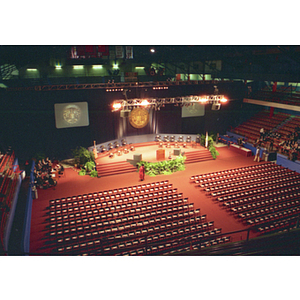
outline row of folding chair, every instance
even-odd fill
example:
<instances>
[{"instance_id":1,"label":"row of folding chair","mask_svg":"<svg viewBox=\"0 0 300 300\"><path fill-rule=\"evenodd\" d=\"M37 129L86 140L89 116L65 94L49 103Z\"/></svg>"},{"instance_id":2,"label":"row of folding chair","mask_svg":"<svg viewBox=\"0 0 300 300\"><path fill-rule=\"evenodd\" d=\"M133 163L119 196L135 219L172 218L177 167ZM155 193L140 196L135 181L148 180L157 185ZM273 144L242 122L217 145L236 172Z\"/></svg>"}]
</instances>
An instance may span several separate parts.
<instances>
[{"instance_id":1,"label":"row of folding chair","mask_svg":"<svg viewBox=\"0 0 300 300\"><path fill-rule=\"evenodd\" d=\"M177 188L164 190L162 191L154 192L150 192L145 194L127 197L117 199L103 200L99 199L101 198L92 198L84 200L80 200L76 201L76 200L68 202L69 203L62 203L50 204L49 206L49 210L51 211L59 209L64 209L86 205L108 206L136 201L138 200L145 201L146 204L149 198L150 199L151 199L155 197L162 197L170 195L177 193Z\"/></svg>"},{"instance_id":2,"label":"row of folding chair","mask_svg":"<svg viewBox=\"0 0 300 300\"><path fill-rule=\"evenodd\" d=\"M174 239L183 238L187 233L191 232L193 228L191 228L187 225L178 229L166 227L169 231L161 232L151 230L143 232L133 231L126 236L126 240L121 243L118 239L114 240L109 240L109 245L105 245L105 243L99 238L89 239L90 237L89 233L85 234L83 233L77 236L73 236L70 240L63 241L63 237L59 241L60 245L56 248L58 252L77 250L85 251L87 247L98 246L97 251L103 254L112 254L120 250L122 251L126 248L131 247L135 247L145 245L147 237L147 243L155 243L159 244L165 241ZM215 234L221 233L221 229L213 229L213 222L210 222L201 227L199 226L200 224L195 225L193 232L202 232L202 237L204 237ZM141 234L147 234L147 236L137 237Z\"/></svg>"},{"instance_id":3,"label":"row of folding chair","mask_svg":"<svg viewBox=\"0 0 300 300\"><path fill-rule=\"evenodd\" d=\"M122 222L114 219L105 221L102 214L99 222L97 222L97 219L91 217L89 218L78 218L77 220L61 222L54 223L50 225L50 230L59 229L65 227L74 227L83 225L88 224L92 225L96 223L98 227L99 226L108 225L114 225L123 226L127 218L127 223L133 221L145 220L150 217L158 216L163 214L163 211L157 210L158 211L153 211L146 213L141 213L129 216L123 215L126 217L118 219ZM190 205L186 204L171 207L165 209L165 214L170 214L170 213L174 214L176 213L183 216L189 215L192 212L189 212L189 206Z\"/></svg>"},{"instance_id":4,"label":"row of folding chair","mask_svg":"<svg viewBox=\"0 0 300 300\"><path fill-rule=\"evenodd\" d=\"M256 194L253 190L249 191L245 191L244 193L229 195L223 196L216 199L219 203L223 203L228 207L239 204L241 202L247 201L253 199L260 198L264 198L269 196L273 196L277 194L280 195L286 195L295 192L299 191L299 187L296 183L296 185L289 187L278 188L277 189L278 185L270 186L269 189L258 189Z\"/></svg>"},{"instance_id":5,"label":"row of folding chair","mask_svg":"<svg viewBox=\"0 0 300 300\"><path fill-rule=\"evenodd\" d=\"M221 229L210 229L206 231L202 231L204 230L190 232L188 227L180 229L182 230L180 231L175 230L159 234L152 235L147 237L147 254L156 254L154 255L162 254L162 252L166 253L170 251L170 247L174 249L181 246L183 240L190 239L197 242L200 238L207 240L211 237L217 234L221 233ZM134 255L141 254L141 252L137 253L133 252L138 250L134 249L128 249L128 247L134 247L138 246L140 248L142 247L144 250L143 254L146 254L146 242L145 238L138 241L139 240L128 241L124 243L112 244L109 246L104 247L104 250L108 252L106 254ZM189 236L187 239L187 234Z\"/></svg>"},{"instance_id":6,"label":"row of folding chair","mask_svg":"<svg viewBox=\"0 0 300 300\"><path fill-rule=\"evenodd\" d=\"M224 176L220 177L219 176L220 180L216 179L215 180L211 179L210 181L208 180L202 180L195 182L197 184L199 181L199 187L204 188L217 186L223 184L228 184L238 182L244 180L251 180L256 181L263 180L264 177L274 178L278 178L278 177L287 175L291 175L290 173L285 170L275 170L277 171L267 172L263 172L249 175L235 176L227 178L223 177Z\"/></svg>"},{"instance_id":7,"label":"row of folding chair","mask_svg":"<svg viewBox=\"0 0 300 300\"><path fill-rule=\"evenodd\" d=\"M222 176L230 174L234 174L239 172L254 171L259 171L266 168L277 168L281 166L279 166L270 162L266 162L266 163L250 166L237 168L230 169L221 171L208 173L196 175L191 176L190 179L192 181L196 180L209 178L213 178L217 176Z\"/></svg>"},{"instance_id":8,"label":"row of folding chair","mask_svg":"<svg viewBox=\"0 0 300 300\"><path fill-rule=\"evenodd\" d=\"M298 176L292 176L282 177L282 175L278 176L263 176L259 178L255 179L251 179L245 180L242 179L238 181L235 181L231 183L223 184L212 186L208 188L204 188L204 190L208 193L213 193L231 188L237 188L246 186L247 187L253 185L253 186L270 182L278 182L276 183L283 182L289 180L293 180L298 179L300 182L300 177Z\"/></svg>"},{"instance_id":9,"label":"row of folding chair","mask_svg":"<svg viewBox=\"0 0 300 300\"><path fill-rule=\"evenodd\" d=\"M167 230L159 232L153 231L148 231L143 233L148 235L139 238L135 235L132 236L132 240L127 239L127 240L123 242L119 242L118 240L110 241L106 247L108 247L113 251L121 250L133 246L139 246L146 245L146 240L148 245L154 244L158 246L167 242L176 241L187 238L187 236L196 235L201 235L205 237L222 232L218 229L213 229L213 223L206 223L207 227L203 227L199 225L195 225L193 229L187 225L178 229L170 228L167 232Z\"/></svg>"},{"instance_id":10,"label":"row of folding chair","mask_svg":"<svg viewBox=\"0 0 300 300\"><path fill-rule=\"evenodd\" d=\"M287 202L287 203L292 200L299 198L300 194L299 192L292 195L288 195L285 197L275 197L261 198L257 198L257 200L255 200L247 202L241 202L238 204L242 206L236 206L231 208L231 212L236 213L240 213L255 209L261 208L268 207L271 205L278 203L282 203ZM260 201L259 199L264 199Z\"/></svg>"},{"instance_id":11,"label":"row of folding chair","mask_svg":"<svg viewBox=\"0 0 300 300\"><path fill-rule=\"evenodd\" d=\"M172 242L168 242L158 245L151 245L150 248L150 255L161 255L174 254L182 252L190 251L195 249L199 249L199 243L197 242L182 242L174 241ZM220 237L216 238L212 238L213 234L210 238L201 244L201 249L205 247L208 247L213 245L222 244L228 241L228 239ZM197 234L193 236L194 240L198 240L202 234ZM138 255L138 253L132 253L128 252L123 254L124 255ZM214 231L215 230L210 231L213 233Z\"/></svg>"},{"instance_id":12,"label":"row of folding chair","mask_svg":"<svg viewBox=\"0 0 300 300\"><path fill-rule=\"evenodd\" d=\"M226 237L222 237L214 238L213 237L216 231L218 232L222 232L218 229L205 233L205 235L209 236L208 240L207 238L201 243L201 247L199 247L199 240L204 238L204 234L200 234L196 234L191 237L193 241L189 242L183 242L185 243L180 242L180 243L176 241L172 243L165 243L162 247L152 246L151 249L152 254L156 255L159 254L161 255L172 254L189 251L197 249L203 249L203 248L219 244L222 244L231 240Z\"/></svg>"},{"instance_id":13,"label":"row of folding chair","mask_svg":"<svg viewBox=\"0 0 300 300\"><path fill-rule=\"evenodd\" d=\"M183 199L178 197L175 200L175 198L170 201L165 201L149 203L145 206L144 204L133 206L132 205L118 208L114 207L107 207L107 209L100 208L98 209L93 209L85 210L84 208L75 212L71 212L67 215L69 220L85 218L95 216L93 217L99 216L101 220L105 220L113 218L124 217L137 214L146 213L150 213L154 210L168 209L171 207L175 207L180 206L178 210L184 210L193 208L193 204L187 204L181 207L180 205L188 202L187 198ZM62 220L66 220L65 215L61 216L58 212L56 215L50 218L50 228L54 224Z\"/></svg>"},{"instance_id":14,"label":"row of folding chair","mask_svg":"<svg viewBox=\"0 0 300 300\"><path fill-rule=\"evenodd\" d=\"M235 211L234 207L241 205L245 205L257 202L264 201L267 203L268 199L273 199L277 197L287 197L291 195L296 195L300 196L299 190L300 186L294 186L292 187L287 189L271 191L271 192L262 193L258 195L242 198L235 200L230 200L233 198L228 197L224 197L224 201L222 202L225 207L232 210L233 211Z\"/></svg>"},{"instance_id":15,"label":"row of folding chair","mask_svg":"<svg viewBox=\"0 0 300 300\"><path fill-rule=\"evenodd\" d=\"M94 220L90 220L90 224L80 224L70 227L67 226L63 227L59 227L57 226L50 231L50 237L56 238L63 235L67 235L78 232L83 231L97 231L103 235L108 235L112 233L115 233L119 230L129 230L133 228L151 225L151 224L159 222L175 221L179 221L186 218L195 218L198 222L200 213L200 208L195 210L189 211L182 213L170 213L162 215L158 214L151 215L150 217L141 218L137 220L132 216L127 218L127 220L122 223L116 223L115 220L99 222L95 222Z\"/></svg>"},{"instance_id":16,"label":"row of folding chair","mask_svg":"<svg viewBox=\"0 0 300 300\"><path fill-rule=\"evenodd\" d=\"M267 222L274 220L286 219L286 218L294 215L298 215L300 211L300 207L296 206L297 207L294 207L283 210L269 214L253 219L249 219L247 220L247 224L254 226L260 225Z\"/></svg>"},{"instance_id":17,"label":"row of folding chair","mask_svg":"<svg viewBox=\"0 0 300 300\"><path fill-rule=\"evenodd\" d=\"M131 209L133 207L138 207L145 206L153 204L158 204L160 203L176 201L176 199L180 198L184 195L181 193L173 193L175 194L170 194L166 196L162 196L158 197L143 199L134 199L131 201L119 203L112 204L108 206L102 203L84 204L77 206L72 207L64 208L58 205L51 208L49 213L50 217L54 217L59 215L63 215L85 211L95 211L96 214L100 209L101 213L103 210L107 212L113 212L117 210Z\"/></svg>"},{"instance_id":18,"label":"row of folding chair","mask_svg":"<svg viewBox=\"0 0 300 300\"><path fill-rule=\"evenodd\" d=\"M67 203L72 201L76 201L85 200L92 198L98 198L104 196L116 195L122 193L130 193L127 195L131 195L131 192L135 192L142 191L148 189L152 191L156 191L160 188L164 189L165 186L170 187L169 180L164 180L166 181L161 181L140 185L126 187L110 190L101 191L97 192L89 193L82 195L73 196L69 197L56 199L54 200L50 200L50 205L57 204Z\"/></svg>"},{"instance_id":19,"label":"row of folding chair","mask_svg":"<svg viewBox=\"0 0 300 300\"><path fill-rule=\"evenodd\" d=\"M227 189L221 191L215 192L210 193L210 195L214 197L218 197L231 194L233 195L236 194L246 191L250 194L263 192L265 190L269 190L282 189L295 185L299 185L300 181L298 180L293 180L293 178L291 178L287 177L279 180L274 180L258 183L260 184L252 184L248 186L242 186L237 188L233 188Z\"/></svg>"},{"instance_id":20,"label":"row of folding chair","mask_svg":"<svg viewBox=\"0 0 300 300\"><path fill-rule=\"evenodd\" d=\"M130 214L125 216L125 215L114 218L108 219L102 219L100 215L96 215L95 217L89 217L85 212L80 213L73 215L69 215L68 217L70 218L65 218L65 216L61 217L61 219L54 219L56 218L51 219L50 228L57 228L62 227L62 223L59 227L57 224L64 222L69 222L71 226L75 224L79 225L83 223L96 224L97 224L98 227L102 226L126 223L137 219L140 218ZM193 203L188 203L188 201L185 197L184 199L178 199L178 204L183 205L184 205L183 209L191 210L194 208ZM170 217L169 216L165 217L164 216L160 217L161 216L157 217L157 221L160 221ZM51 225L56 223L56 225L52 226ZM182 215L185 217L186 213Z\"/></svg>"},{"instance_id":21,"label":"row of folding chair","mask_svg":"<svg viewBox=\"0 0 300 300\"><path fill-rule=\"evenodd\" d=\"M182 198L183 194L179 193L180 194L175 194L161 197L148 199L144 200L138 200L133 202L129 202L110 206L102 206L101 203L93 204L89 205L89 204L78 207L59 210L59 209L50 211L50 219L55 218L66 219L69 215L73 215L79 213L89 215L98 215L100 210L104 209L106 212L110 212L116 216L116 211L121 210L126 210L134 208L142 207L154 204L166 203L175 201L178 199ZM120 214L124 214L122 211Z\"/></svg>"},{"instance_id":22,"label":"row of folding chair","mask_svg":"<svg viewBox=\"0 0 300 300\"><path fill-rule=\"evenodd\" d=\"M261 233L267 233L277 231L288 230L293 228L297 226L298 216L293 216L283 220L275 221L276 222L262 224L257 230Z\"/></svg>"},{"instance_id":23,"label":"row of folding chair","mask_svg":"<svg viewBox=\"0 0 300 300\"><path fill-rule=\"evenodd\" d=\"M281 168L266 168L257 173L257 170L254 170L243 172L232 173L224 175L207 178L199 179L192 181L196 184L199 184L199 187L206 187L217 183L228 182L236 181L241 179L242 178L248 179L253 178L258 178L262 176L264 174L272 175L281 174L292 173L289 170Z\"/></svg>"},{"instance_id":24,"label":"row of folding chair","mask_svg":"<svg viewBox=\"0 0 300 300\"><path fill-rule=\"evenodd\" d=\"M293 201L293 200L290 201L281 203L277 203L268 207L258 208L246 211L243 212L238 215L243 221L245 221L252 218L256 218L265 215L270 214L281 211L281 210L285 210L285 209L297 207L299 205L299 201L297 200Z\"/></svg>"}]
</instances>

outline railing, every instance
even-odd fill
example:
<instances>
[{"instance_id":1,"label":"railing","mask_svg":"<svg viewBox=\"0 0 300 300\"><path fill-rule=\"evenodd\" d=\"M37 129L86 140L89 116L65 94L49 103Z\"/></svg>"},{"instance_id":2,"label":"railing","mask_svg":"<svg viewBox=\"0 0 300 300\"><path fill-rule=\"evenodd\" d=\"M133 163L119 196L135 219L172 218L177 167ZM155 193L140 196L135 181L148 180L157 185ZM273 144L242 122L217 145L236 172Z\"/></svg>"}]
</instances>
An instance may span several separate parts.
<instances>
[{"instance_id":1,"label":"railing","mask_svg":"<svg viewBox=\"0 0 300 300\"><path fill-rule=\"evenodd\" d=\"M189 253L192 255L201 255L205 253L205 255L209 254L214 252L217 247L220 251L223 247L225 252L230 250L229 244L233 245L238 242L243 242L243 249L239 249L239 253L232 253L235 254L240 254L242 255L247 253L247 246L249 241L251 242L251 232L257 228L255 227L248 227L250 228L240 230L227 232L214 235L215 238L219 237L230 236L230 242L215 246L211 246L201 249L201 244L205 243L205 239L198 239L198 248L191 251L175 252L169 255L188 255ZM274 234L278 234L279 230L282 234L286 233L293 232L299 228L299 215L298 219L281 228L276 232L271 232L267 234L258 236L256 235L252 237L253 238L258 238L263 240L268 238ZM79 254L54 253L40 253L23 251L25 252L19 254L21 255L44 256L56 256L77 255ZM159 245L159 242L151 242L151 244L145 244L145 248L148 250L149 246L152 246L156 244ZM126 241L126 239L119 238L120 243ZM189 243L189 239L187 237L185 243ZM102 248L104 243L101 241ZM259 252L259 248L255 249ZM147 252L151 255L150 251ZM148 235L144 235L145 238ZM277 245L281 247L283 245ZM234 246L231 247L235 248Z\"/></svg>"}]
</instances>

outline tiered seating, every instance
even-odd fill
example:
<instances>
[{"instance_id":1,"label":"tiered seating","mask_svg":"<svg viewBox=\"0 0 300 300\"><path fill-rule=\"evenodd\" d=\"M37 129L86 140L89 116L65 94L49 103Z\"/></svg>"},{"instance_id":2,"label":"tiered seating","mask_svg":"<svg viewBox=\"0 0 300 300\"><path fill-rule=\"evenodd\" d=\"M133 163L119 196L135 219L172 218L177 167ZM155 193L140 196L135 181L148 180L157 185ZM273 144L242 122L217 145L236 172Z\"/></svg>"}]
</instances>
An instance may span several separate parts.
<instances>
[{"instance_id":1,"label":"tiered seating","mask_svg":"<svg viewBox=\"0 0 300 300\"><path fill-rule=\"evenodd\" d=\"M293 131L294 133L296 126L300 127L300 117L291 117L290 120L289 120L279 128L273 131L280 134L281 136L282 137L278 140L280 141L276 141L278 144L282 141L290 139L288 137Z\"/></svg>"},{"instance_id":2,"label":"tiered seating","mask_svg":"<svg viewBox=\"0 0 300 300\"><path fill-rule=\"evenodd\" d=\"M0 165L0 172L1 176L0 187L0 191L1 195L3 195L0 199L0 240L3 246L5 230L9 216L10 211L12 206L13 196L14 195L18 177L15 175L19 175L19 170L17 166L12 166L15 159L15 155L13 151L12 153L6 153L2 158Z\"/></svg>"},{"instance_id":3,"label":"tiered seating","mask_svg":"<svg viewBox=\"0 0 300 300\"><path fill-rule=\"evenodd\" d=\"M165 254L188 250L192 247L204 247L229 241L230 237L214 236L221 233L221 229L214 227L214 222L209 222L204 215L200 215L200 209L194 209L194 204L190 202L167 181L161 181L152 183L69 197L50 201L49 212L49 239L55 248L53 253L72 254L115 255L152 255Z\"/></svg>"},{"instance_id":4,"label":"tiered seating","mask_svg":"<svg viewBox=\"0 0 300 300\"><path fill-rule=\"evenodd\" d=\"M260 129L264 127L265 131L269 131L273 130L286 119L290 116L289 115L284 113L278 113L274 114L272 118L270 118L270 113L267 111L261 111L253 117L246 121L241 124L232 130L232 132L246 137L248 138L248 142L253 143L260 137Z\"/></svg>"},{"instance_id":5,"label":"tiered seating","mask_svg":"<svg viewBox=\"0 0 300 300\"><path fill-rule=\"evenodd\" d=\"M283 91L276 91L276 92L264 90L259 91L253 98L270 102L274 102L284 104L298 106L300 105L300 93L295 91L293 87L293 91L290 89Z\"/></svg>"},{"instance_id":6,"label":"tiered seating","mask_svg":"<svg viewBox=\"0 0 300 300\"><path fill-rule=\"evenodd\" d=\"M253 226L260 232L264 232L274 230L279 230L288 224L294 225L300 211L300 201L298 200L300 195L300 174L294 172L272 163L265 163L263 164L211 173L200 175L191 176L191 182L198 186L205 191L228 210L236 216L247 225Z\"/></svg>"}]
</instances>

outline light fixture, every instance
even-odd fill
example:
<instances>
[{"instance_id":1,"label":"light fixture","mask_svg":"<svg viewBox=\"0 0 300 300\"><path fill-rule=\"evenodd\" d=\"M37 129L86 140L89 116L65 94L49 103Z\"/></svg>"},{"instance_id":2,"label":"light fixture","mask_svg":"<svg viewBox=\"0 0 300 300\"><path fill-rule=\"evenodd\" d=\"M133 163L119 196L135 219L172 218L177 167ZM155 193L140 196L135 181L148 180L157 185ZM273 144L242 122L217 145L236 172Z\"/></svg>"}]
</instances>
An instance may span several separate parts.
<instances>
[{"instance_id":1,"label":"light fixture","mask_svg":"<svg viewBox=\"0 0 300 300\"><path fill-rule=\"evenodd\" d=\"M122 104L119 102L115 102L114 104L113 102L112 108L113 106L113 111L117 111L121 109L122 108Z\"/></svg>"},{"instance_id":2,"label":"light fixture","mask_svg":"<svg viewBox=\"0 0 300 300\"><path fill-rule=\"evenodd\" d=\"M141 105L144 106L148 106L149 104L148 100L142 100Z\"/></svg>"},{"instance_id":3,"label":"light fixture","mask_svg":"<svg viewBox=\"0 0 300 300\"><path fill-rule=\"evenodd\" d=\"M165 104L173 104L177 106L183 107L184 106L188 107L193 105L196 103L203 105L209 104L213 104L213 110L220 109L221 105L227 102L229 100L223 95L210 95L194 96L187 96L172 98L153 98L143 99L137 98L133 99L129 99L121 100L115 100L116 106L112 107L116 110L121 108L119 107L128 107L130 106L135 107L140 106L153 108L158 110L162 107L165 107Z\"/></svg>"},{"instance_id":4,"label":"light fixture","mask_svg":"<svg viewBox=\"0 0 300 300\"><path fill-rule=\"evenodd\" d=\"M57 65L56 64L55 69L62 69L61 65Z\"/></svg>"},{"instance_id":5,"label":"light fixture","mask_svg":"<svg viewBox=\"0 0 300 300\"><path fill-rule=\"evenodd\" d=\"M74 64L73 69L83 69L83 65L75 65Z\"/></svg>"},{"instance_id":6,"label":"light fixture","mask_svg":"<svg viewBox=\"0 0 300 300\"><path fill-rule=\"evenodd\" d=\"M113 69L118 69L118 64L113 64Z\"/></svg>"},{"instance_id":7,"label":"light fixture","mask_svg":"<svg viewBox=\"0 0 300 300\"><path fill-rule=\"evenodd\" d=\"M27 68L27 71L37 71L37 69L35 68Z\"/></svg>"},{"instance_id":8,"label":"light fixture","mask_svg":"<svg viewBox=\"0 0 300 300\"><path fill-rule=\"evenodd\" d=\"M93 65L92 68L95 69L101 69L104 67L101 65Z\"/></svg>"},{"instance_id":9,"label":"light fixture","mask_svg":"<svg viewBox=\"0 0 300 300\"><path fill-rule=\"evenodd\" d=\"M136 66L135 69L144 69L146 67L140 66Z\"/></svg>"},{"instance_id":10,"label":"light fixture","mask_svg":"<svg viewBox=\"0 0 300 300\"><path fill-rule=\"evenodd\" d=\"M228 101L225 97L221 97L223 98L220 98L220 102L222 103L226 103Z\"/></svg>"},{"instance_id":11,"label":"light fixture","mask_svg":"<svg viewBox=\"0 0 300 300\"><path fill-rule=\"evenodd\" d=\"M155 49L153 48L151 48L150 51L151 53L155 53Z\"/></svg>"}]
</instances>

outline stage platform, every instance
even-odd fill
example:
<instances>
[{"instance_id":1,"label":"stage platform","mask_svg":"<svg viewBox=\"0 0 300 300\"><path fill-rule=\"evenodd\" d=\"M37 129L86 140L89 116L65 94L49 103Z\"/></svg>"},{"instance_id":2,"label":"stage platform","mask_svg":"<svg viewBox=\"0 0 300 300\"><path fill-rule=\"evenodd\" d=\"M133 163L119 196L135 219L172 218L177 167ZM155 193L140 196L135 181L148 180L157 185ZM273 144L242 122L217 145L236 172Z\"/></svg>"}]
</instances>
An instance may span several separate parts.
<instances>
[{"instance_id":1,"label":"stage platform","mask_svg":"<svg viewBox=\"0 0 300 300\"><path fill-rule=\"evenodd\" d=\"M186 157L185 164L204 161L213 159L209 150L197 143L186 143L186 147L183 147L183 142L175 146L175 143L170 143L170 147L167 147L165 142L161 148L158 142L150 141L151 142L137 143L111 150L104 153L100 153L96 160L96 167L99 177L112 175L136 171L136 163L139 161L155 162L159 161L175 159L180 154ZM157 150L163 150L164 154L160 159L157 154ZM128 150L132 146L134 150Z\"/></svg>"}]
</instances>

